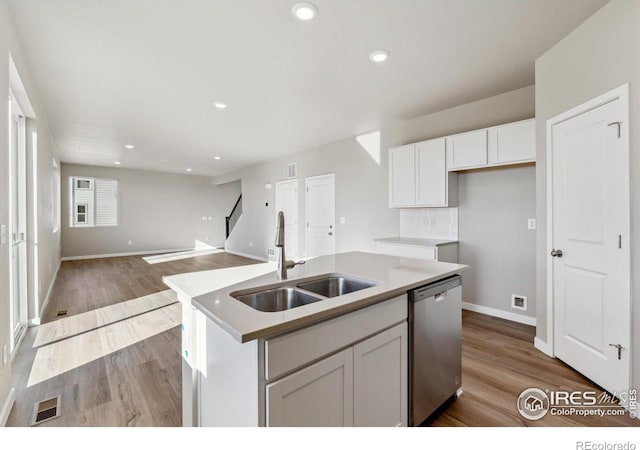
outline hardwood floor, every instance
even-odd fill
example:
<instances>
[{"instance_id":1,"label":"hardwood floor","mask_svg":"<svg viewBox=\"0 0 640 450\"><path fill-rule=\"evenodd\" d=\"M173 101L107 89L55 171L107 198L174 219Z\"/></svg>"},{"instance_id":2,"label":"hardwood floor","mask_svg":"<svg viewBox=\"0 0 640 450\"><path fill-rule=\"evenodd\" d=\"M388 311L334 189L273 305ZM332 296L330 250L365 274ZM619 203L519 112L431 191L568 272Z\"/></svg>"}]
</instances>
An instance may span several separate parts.
<instances>
[{"instance_id":1,"label":"hardwood floor","mask_svg":"<svg viewBox=\"0 0 640 450\"><path fill-rule=\"evenodd\" d=\"M58 320L55 316L58 310L67 309L71 317L92 311L96 312L81 317L102 317L96 321L98 328L69 324L57 328L73 335L59 337L52 331L39 340L40 347L33 347L38 328L30 328L13 366L16 402L8 420L8 426L29 426L35 402L62 394L62 416L39 426L181 426L181 367L179 327L175 327L130 344L106 345L100 357L27 387L33 364L38 350L46 347L51 339L69 347L68 353L77 353L73 346L91 345L94 333L108 333L108 327L121 324L130 330L136 328L134 319L176 304L160 302L158 308L128 305L135 299L166 290L160 278L165 275L250 264L256 261L224 253L220 253L149 265L140 256L64 262L61 268L43 322ZM536 422L524 420L516 410L516 399L523 389L533 387L544 389L600 390L585 378L561 362L547 357L533 347L535 328L480 314L463 311L463 395L448 405L429 425L436 426L639 426L640 421L629 419L628 415L615 417L547 416ZM133 318L122 313L123 309L132 311ZM122 309L113 307L122 303Z\"/></svg>"},{"instance_id":2,"label":"hardwood floor","mask_svg":"<svg viewBox=\"0 0 640 450\"><path fill-rule=\"evenodd\" d=\"M611 417L553 416L549 414L537 421L530 421L523 418L516 409L516 401L523 389L535 387L545 390L593 391L602 392L600 388L559 360L550 358L534 348L535 327L517 323L468 311L463 311L463 372L462 383L464 392L461 397L454 401L432 422L431 426L481 426L485 427L508 426L640 426L640 420L632 419L628 415Z\"/></svg>"},{"instance_id":3,"label":"hardwood floor","mask_svg":"<svg viewBox=\"0 0 640 450\"><path fill-rule=\"evenodd\" d=\"M169 329L129 345L114 341L110 327L126 327L126 336L145 333L139 320L150 320L161 329L173 316L152 320L154 314L165 314L163 310L177 306L172 300L163 301L167 294L149 296L167 289L161 278L166 275L251 264L258 262L224 252L163 263L149 264L139 256L63 262L48 306L43 315L43 326L30 329L12 366L16 400L8 421L7 426L30 426L35 402L45 400L61 394L61 416L38 426L181 426L181 343L179 326L173 326ZM86 346L85 357L97 351L102 356L76 367L72 361L78 357L82 345ZM51 354L38 356L38 351L57 348L58 354L69 355L50 365ZM37 374L69 368L73 368L52 377ZM39 347L34 348L38 329L44 327L46 331L38 340ZM46 362L43 367L32 368L36 358ZM57 318L56 312L68 309L68 316ZM79 321L85 318L92 323L83 329ZM59 340L59 333L67 333L75 337ZM27 387L33 372L35 381L46 379ZM68 324L51 329L54 321ZM44 345L50 340L57 340L55 344Z\"/></svg>"}]
</instances>

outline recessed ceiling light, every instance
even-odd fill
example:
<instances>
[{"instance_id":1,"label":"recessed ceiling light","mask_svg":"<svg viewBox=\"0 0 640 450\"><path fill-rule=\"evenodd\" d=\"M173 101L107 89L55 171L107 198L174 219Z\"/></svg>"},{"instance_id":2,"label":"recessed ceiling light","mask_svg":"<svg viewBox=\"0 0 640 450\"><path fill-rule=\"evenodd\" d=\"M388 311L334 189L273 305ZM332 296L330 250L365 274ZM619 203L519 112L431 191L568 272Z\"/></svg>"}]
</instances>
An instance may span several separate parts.
<instances>
[{"instance_id":1,"label":"recessed ceiling light","mask_svg":"<svg viewBox=\"0 0 640 450\"><path fill-rule=\"evenodd\" d=\"M214 102L214 106L219 109L225 109L229 106L226 103L217 101L218 102Z\"/></svg>"},{"instance_id":2,"label":"recessed ceiling light","mask_svg":"<svg viewBox=\"0 0 640 450\"><path fill-rule=\"evenodd\" d=\"M295 4L292 8L293 16L302 21L308 21L313 19L317 14L317 7L311 3L307 2L300 2Z\"/></svg>"},{"instance_id":3,"label":"recessed ceiling light","mask_svg":"<svg viewBox=\"0 0 640 450\"><path fill-rule=\"evenodd\" d=\"M386 61L390 55L388 51L384 50L379 50L371 53L369 57L370 60L376 63L381 63Z\"/></svg>"},{"instance_id":4,"label":"recessed ceiling light","mask_svg":"<svg viewBox=\"0 0 640 450\"><path fill-rule=\"evenodd\" d=\"M191 172L193 170L191 168L187 168L186 170L187 172Z\"/></svg>"},{"instance_id":5,"label":"recessed ceiling light","mask_svg":"<svg viewBox=\"0 0 640 450\"><path fill-rule=\"evenodd\" d=\"M214 160L219 160L222 158L219 156L214 156Z\"/></svg>"},{"instance_id":6,"label":"recessed ceiling light","mask_svg":"<svg viewBox=\"0 0 640 450\"><path fill-rule=\"evenodd\" d=\"M124 147L128 149L134 149L135 147L134 145L130 144L125 144Z\"/></svg>"},{"instance_id":7,"label":"recessed ceiling light","mask_svg":"<svg viewBox=\"0 0 640 450\"><path fill-rule=\"evenodd\" d=\"M114 161L115 166L116 165L120 165L122 163L119 161Z\"/></svg>"}]
</instances>

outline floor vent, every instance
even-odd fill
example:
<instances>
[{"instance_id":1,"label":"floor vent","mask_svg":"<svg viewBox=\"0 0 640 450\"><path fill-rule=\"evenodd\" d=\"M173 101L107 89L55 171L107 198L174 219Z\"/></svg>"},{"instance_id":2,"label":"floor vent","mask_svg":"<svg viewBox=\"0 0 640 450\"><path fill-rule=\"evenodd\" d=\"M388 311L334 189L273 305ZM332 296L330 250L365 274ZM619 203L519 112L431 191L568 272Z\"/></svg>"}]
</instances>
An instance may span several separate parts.
<instances>
[{"instance_id":1,"label":"floor vent","mask_svg":"<svg viewBox=\"0 0 640 450\"><path fill-rule=\"evenodd\" d=\"M56 317L60 317L65 316L68 314L68 310L60 310L56 313Z\"/></svg>"},{"instance_id":2,"label":"floor vent","mask_svg":"<svg viewBox=\"0 0 640 450\"><path fill-rule=\"evenodd\" d=\"M60 416L60 410L59 406L61 399L61 395L56 397L52 398L35 404L32 425L38 425L46 421L54 419Z\"/></svg>"}]
</instances>

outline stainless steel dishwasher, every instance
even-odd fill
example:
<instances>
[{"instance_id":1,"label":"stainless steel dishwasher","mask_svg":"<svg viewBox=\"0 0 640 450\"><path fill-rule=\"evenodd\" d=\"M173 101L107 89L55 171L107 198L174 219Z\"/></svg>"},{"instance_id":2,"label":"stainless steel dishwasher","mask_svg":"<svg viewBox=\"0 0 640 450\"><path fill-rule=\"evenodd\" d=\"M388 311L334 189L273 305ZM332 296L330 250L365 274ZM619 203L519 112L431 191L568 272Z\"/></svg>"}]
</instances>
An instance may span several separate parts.
<instances>
[{"instance_id":1,"label":"stainless steel dishwasher","mask_svg":"<svg viewBox=\"0 0 640 450\"><path fill-rule=\"evenodd\" d=\"M409 425L418 426L458 391L461 385L462 332L461 317L461 276L455 276L409 291Z\"/></svg>"}]
</instances>

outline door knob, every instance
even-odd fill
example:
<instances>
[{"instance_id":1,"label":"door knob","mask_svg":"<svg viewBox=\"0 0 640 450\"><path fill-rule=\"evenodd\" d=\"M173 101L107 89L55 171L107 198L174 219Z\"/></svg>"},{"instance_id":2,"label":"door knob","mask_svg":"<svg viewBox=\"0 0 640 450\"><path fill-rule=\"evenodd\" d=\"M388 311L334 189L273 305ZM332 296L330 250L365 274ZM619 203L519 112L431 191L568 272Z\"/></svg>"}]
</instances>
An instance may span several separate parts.
<instances>
[{"instance_id":1,"label":"door knob","mask_svg":"<svg viewBox=\"0 0 640 450\"><path fill-rule=\"evenodd\" d=\"M557 257L559 258L563 256L563 254L562 250L558 249L559 250L553 249L550 254L553 257Z\"/></svg>"},{"instance_id":2,"label":"door knob","mask_svg":"<svg viewBox=\"0 0 640 450\"><path fill-rule=\"evenodd\" d=\"M328 235L331 236L334 234L331 232L329 232Z\"/></svg>"}]
</instances>

